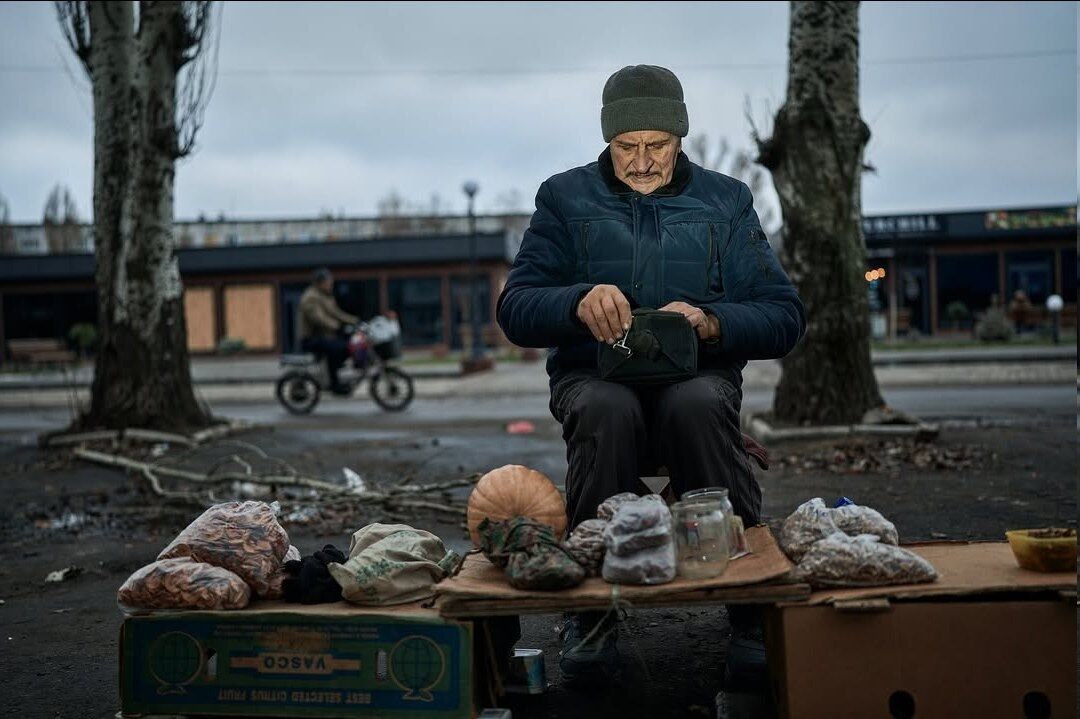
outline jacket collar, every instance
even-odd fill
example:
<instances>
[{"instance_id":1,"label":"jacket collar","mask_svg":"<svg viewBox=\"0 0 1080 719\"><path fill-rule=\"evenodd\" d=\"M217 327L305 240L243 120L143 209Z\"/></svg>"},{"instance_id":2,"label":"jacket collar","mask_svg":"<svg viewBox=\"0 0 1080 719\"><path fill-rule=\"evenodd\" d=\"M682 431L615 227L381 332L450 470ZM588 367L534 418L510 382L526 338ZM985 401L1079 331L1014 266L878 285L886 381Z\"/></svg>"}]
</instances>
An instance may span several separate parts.
<instances>
[{"instance_id":1,"label":"jacket collar","mask_svg":"<svg viewBox=\"0 0 1080 719\"><path fill-rule=\"evenodd\" d=\"M680 151L677 157L671 182L652 192L649 196L675 196L681 194L689 183L692 176L692 164L684 152ZM610 147L606 147L598 158L598 165L601 175L609 189L617 195L623 195L632 194L636 192L616 176L611 158Z\"/></svg>"}]
</instances>

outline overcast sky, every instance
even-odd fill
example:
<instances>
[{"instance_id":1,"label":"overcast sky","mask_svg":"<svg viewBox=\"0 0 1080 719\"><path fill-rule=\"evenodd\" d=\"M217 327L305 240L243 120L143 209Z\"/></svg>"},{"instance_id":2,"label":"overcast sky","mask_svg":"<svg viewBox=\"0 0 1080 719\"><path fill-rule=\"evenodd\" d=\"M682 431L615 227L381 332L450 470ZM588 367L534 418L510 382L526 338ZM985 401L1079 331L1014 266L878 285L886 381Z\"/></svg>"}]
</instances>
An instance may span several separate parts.
<instances>
[{"instance_id":1,"label":"overcast sky","mask_svg":"<svg viewBox=\"0 0 1080 719\"><path fill-rule=\"evenodd\" d=\"M692 134L702 133L749 148L744 102L749 97L756 122L765 127L785 95L788 3L333 4L226 3L222 12L219 77L195 154L177 168L176 217L310 216L325 210L353 215L374 213L378 200L392 190L418 204L438 194L444 211L463 211L462 180L476 178L480 210L503 208L516 191L520 208L531 208L537 184L554 173L594 160L603 146L599 122L601 88L609 73L625 64L656 63L673 69L684 84ZM862 113L873 133L866 157L879 171L863 180L864 213L909 212L1070 203L1077 196L1077 12L1075 3L863 3L861 13ZM92 112L88 84L63 42L51 3L0 3L0 194L7 198L13 222L39 222L47 194L57 182L70 186L83 217L89 214L92 195Z\"/></svg>"}]
</instances>

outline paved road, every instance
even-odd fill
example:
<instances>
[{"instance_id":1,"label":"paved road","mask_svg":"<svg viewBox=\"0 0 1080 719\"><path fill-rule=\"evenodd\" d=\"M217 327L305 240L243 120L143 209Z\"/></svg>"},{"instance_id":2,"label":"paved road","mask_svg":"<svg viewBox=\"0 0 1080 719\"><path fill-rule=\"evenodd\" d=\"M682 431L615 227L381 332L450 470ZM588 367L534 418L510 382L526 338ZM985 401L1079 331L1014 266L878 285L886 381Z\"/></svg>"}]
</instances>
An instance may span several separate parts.
<instances>
[{"instance_id":1,"label":"paved road","mask_svg":"<svg viewBox=\"0 0 1080 719\"><path fill-rule=\"evenodd\" d=\"M348 426L399 434L426 427L467 424L476 425L520 419L553 423L548 411L546 394L536 392L512 397L495 396L430 398L419 397L407 411L400 413L384 413L365 397L348 400L333 399L321 404L310 417L292 417L273 401L212 403L218 415L286 428L318 428L332 433L336 427ZM1051 385L1001 385L949 387L896 387L883 390L886 401L891 405L927 419L944 420L968 420L983 418L1007 422L1062 420L1077 417L1077 394L1074 386L1055 384ZM68 409L59 407L39 408L0 408L0 434L19 437L26 441L35 433L62 426L69 418ZM744 412L762 411L770 406L773 392L769 389L748 389L744 398Z\"/></svg>"}]
</instances>

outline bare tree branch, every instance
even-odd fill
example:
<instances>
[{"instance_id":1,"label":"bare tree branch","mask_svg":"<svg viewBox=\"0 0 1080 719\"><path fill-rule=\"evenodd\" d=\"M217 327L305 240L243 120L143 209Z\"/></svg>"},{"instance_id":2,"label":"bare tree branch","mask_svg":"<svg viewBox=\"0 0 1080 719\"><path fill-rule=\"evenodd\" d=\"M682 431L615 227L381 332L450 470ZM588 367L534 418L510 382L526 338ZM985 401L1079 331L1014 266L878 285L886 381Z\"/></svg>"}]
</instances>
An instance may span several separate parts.
<instances>
[{"instance_id":1,"label":"bare tree branch","mask_svg":"<svg viewBox=\"0 0 1080 719\"><path fill-rule=\"evenodd\" d=\"M208 0L195 0L182 3L181 13L184 26L183 37L175 61L178 74L177 105L177 158L193 153L196 136L203 123L205 112L216 86L222 12L220 3L215 17L213 3Z\"/></svg>"},{"instance_id":2,"label":"bare tree branch","mask_svg":"<svg viewBox=\"0 0 1080 719\"><path fill-rule=\"evenodd\" d=\"M80 60L88 75L93 75L90 60L90 49L91 41L89 25L88 3L84 0L58 0L55 5L59 22L66 41L73 52Z\"/></svg>"}]
</instances>

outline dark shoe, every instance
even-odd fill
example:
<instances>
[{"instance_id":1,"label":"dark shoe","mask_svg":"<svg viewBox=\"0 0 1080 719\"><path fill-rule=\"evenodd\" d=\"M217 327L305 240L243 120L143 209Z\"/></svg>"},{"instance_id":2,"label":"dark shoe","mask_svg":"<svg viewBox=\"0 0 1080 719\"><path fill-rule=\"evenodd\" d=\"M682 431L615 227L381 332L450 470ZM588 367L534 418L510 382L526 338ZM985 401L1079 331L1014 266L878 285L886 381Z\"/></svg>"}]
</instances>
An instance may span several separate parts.
<instances>
[{"instance_id":1,"label":"dark shoe","mask_svg":"<svg viewBox=\"0 0 1080 719\"><path fill-rule=\"evenodd\" d=\"M749 688L766 686L768 682L768 676L763 621L759 609L744 607L729 607L729 616L732 628L732 633L726 657L724 679L725 687Z\"/></svg>"},{"instance_id":2,"label":"dark shoe","mask_svg":"<svg viewBox=\"0 0 1080 719\"><path fill-rule=\"evenodd\" d=\"M618 628L615 614L611 612L588 612L576 614L566 613L561 634L563 645L559 661L561 677L560 685L569 689L590 689L610 683L618 671L618 655L617 642Z\"/></svg>"},{"instance_id":3,"label":"dark shoe","mask_svg":"<svg viewBox=\"0 0 1080 719\"><path fill-rule=\"evenodd\" d=\"M353 386L347 384L337 383L331 385L331 392L335 395L345 397L351 396L353 392Z\"/></svg>"}]
</instances>

